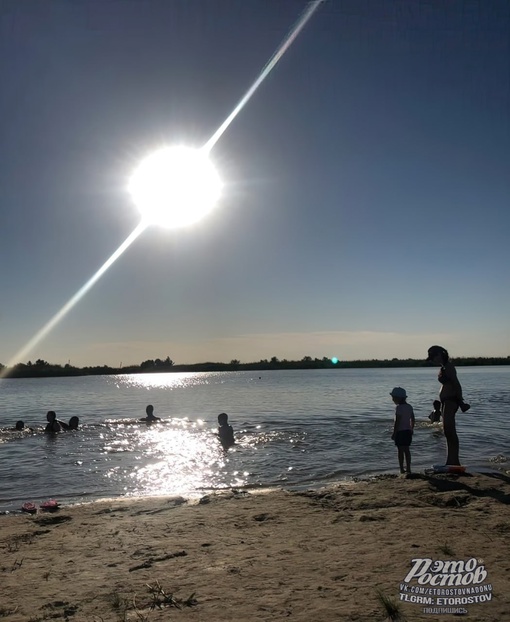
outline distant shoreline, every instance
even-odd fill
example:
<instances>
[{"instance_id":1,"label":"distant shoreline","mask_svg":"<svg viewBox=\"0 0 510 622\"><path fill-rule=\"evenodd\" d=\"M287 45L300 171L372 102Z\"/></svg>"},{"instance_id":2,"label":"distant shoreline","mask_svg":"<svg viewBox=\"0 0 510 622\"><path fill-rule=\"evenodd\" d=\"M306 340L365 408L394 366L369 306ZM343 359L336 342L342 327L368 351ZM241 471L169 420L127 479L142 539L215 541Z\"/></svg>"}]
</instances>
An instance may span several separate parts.
<instances>
[{"instance_id":1,"label":"distant shoreline","mask_svg":"<svg viewBox=\"0 0 510 622\"><path fill-rule=\"evenodd\" d=\"M164 362L159 359L146 361L141 364L115 368L105 365L101 366L75 367L68 364L64 365L52 364L40 360L35 363L19 364L9 369L0 365L1 378L34 378L129 374L150 373L214 372L261 371L285 370L381 368L398 368L429 367L428 363L421 359L399 359L339 361L334 364L330 359L325 357L321 359L306 357L298 361L280 360L275 357L269 360L262 360L258 362L244 363L233 361L229 363L209 362L190 364L175 364L167 358ZM461 357L454 360L456 366L499 366L510 365L510 356L505 357Z\"/></svg>"}]
</instances>

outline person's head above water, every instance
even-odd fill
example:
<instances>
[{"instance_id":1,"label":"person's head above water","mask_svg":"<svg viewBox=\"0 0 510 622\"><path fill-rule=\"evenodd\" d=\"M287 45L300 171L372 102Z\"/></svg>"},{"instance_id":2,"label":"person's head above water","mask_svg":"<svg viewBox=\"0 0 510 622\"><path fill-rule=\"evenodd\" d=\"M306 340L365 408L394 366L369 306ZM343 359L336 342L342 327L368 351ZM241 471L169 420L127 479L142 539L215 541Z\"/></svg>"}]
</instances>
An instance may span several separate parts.
<instances>
[{"instance_id":1,"label":"person's head above water","mask_svg":"<svg viewBox=\"0 0 510 622\"><path fill-rule=\"evenodd\" d=\"M220 426L229 424L228 423L228 416L226 413L222 413L218 415L218 422Z\"/></svg>"},{"instance_id":2,"label":"person's head above water","mask_svg":"<svg viewBox=\"0 0 510 622\"><path fill-rule=\"evenodd\" d=\"M428 350L428 354L427 361L438 363L442 364L442 365L446 364L449 360L449 355L447 350L441 346L437 345L432 345Z\"/></svg>"},{"instance_id":3,"label":"person's head above water","mask_svg":"<svg viewBox=\"0 0 510 622\"><path fill-rule=\"evenodd\" d=\"M55 411L48 411L46 417L48 422L51 422L55 420L56 419L56 415Z\"/></svg>"},{"instance_id":4,"label":"person's head above water","mask_svg":"<svg viewBox=\"0 0 510 622\"><path fill-rule=\"evenodd\" d=\"M73 430L77 430L79 425L79 417L75 416L74 416L70 418L69 423L69 429Z\"/></svg>"},{"instance_id":5,"label":"person's head above water","mask_svg":"<svg viewBox=\"0 0 510 622\"><path fill-rule=\"evenodd\" d=\"M440 410L441 406L441 402L439 400L435 400L434 399L433 404L435 410Z\"/></svg>"},{"instance_id":6,"label":"person's head above water","mask_svg":"<svg viewBox=\"0 0 510 622\"><path fill-rule=\"evenodd\" d=\"M149 418L150 418L154 417L153 410L154 412L154 408L153 405L147 405L146 409L146 413Z\"/></svg>"},{"instance_id":7,"label":"person's head above water","mask_svg":"<svg viewBox=\"0 0 510 622\"><path fill-rule=\"evenodd\" d=\"M23 430L24 428L24 422L21 420L20 420L16 422L15 427L16 430Z\"/></svg>"}]
</instances>

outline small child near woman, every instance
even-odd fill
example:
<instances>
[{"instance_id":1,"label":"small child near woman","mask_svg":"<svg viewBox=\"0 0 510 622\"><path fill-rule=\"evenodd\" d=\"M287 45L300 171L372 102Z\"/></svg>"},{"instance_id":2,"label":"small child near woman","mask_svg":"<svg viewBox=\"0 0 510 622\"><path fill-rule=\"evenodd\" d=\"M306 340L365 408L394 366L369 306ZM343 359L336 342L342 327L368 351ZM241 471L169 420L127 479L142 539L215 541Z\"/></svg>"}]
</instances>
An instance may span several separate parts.
<instances>
[{"instance_id":1,"label":"small child near woman","mask_svg":"<svg viewBox=\"0 0 510 622\"><path fill-rule=\"evenodd\" d=\"M412 440L415 422L415 418L413 409L411 405L407 403L407 394L404 388L398 387L394 387L390 393L394 403L396 404L393 433L391 437L398 449L398 457L400 473L409 476L411 473L411 458L410 447ZM404 467L404 458L405 460L405 470Z\"/></svg>"},{"instance_id":2,"label":"small child near woman","mask_svg":"<svg viewBox=\"0 0 510 622\"><path fill-rule=\"evenodd\" d=\"M431 423L435 423L440 421L441 419L441 402L438 400L434 400L433 403L434 410L432 411L428 417Z\"/></svg>"}]
</instances>

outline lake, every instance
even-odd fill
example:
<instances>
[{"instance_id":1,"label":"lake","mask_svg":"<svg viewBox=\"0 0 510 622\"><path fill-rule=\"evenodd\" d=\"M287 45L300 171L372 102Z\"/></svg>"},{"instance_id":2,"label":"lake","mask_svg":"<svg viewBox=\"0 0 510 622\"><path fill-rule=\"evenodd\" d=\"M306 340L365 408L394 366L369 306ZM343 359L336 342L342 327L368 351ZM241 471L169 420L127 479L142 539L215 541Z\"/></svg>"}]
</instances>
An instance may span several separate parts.
<instances>
[{"instance_id":1,"label":"lake","mask_svg":"<svg viewBox=\"0 0 510 622\"><path fill-rule=\"evenodd\" d=\"M412 446L413 470L420 470L445 460L445 442L439 424L431 425L427 419L439 390L436 368L361 369L149 374L32 379L0 379L2 406L0 421L0 511L18 510L23 501L42 501L53 497L66 504L121 496L170 495L197 496L214 489L283 487L294 489L318 487L347 478L398 471L397 452L391 439L394 405L389 394L394 385L405 387L418 420ZM459 367L458 374L471 410L456 416L463 464L503 464L510 455L510 436L507 423L510 412L510 367ZM59 419L67 422L74 414L80 418L80 430L49 436L42 433L48 410L55 410ZM236 435L236 446L224 453L215 436L218 413L227 412ZM165 422L150 426L138 421L144 414L148 403ZM19 418L35 431L20 434L11 430Z\"/></svg>"}]
</instances>

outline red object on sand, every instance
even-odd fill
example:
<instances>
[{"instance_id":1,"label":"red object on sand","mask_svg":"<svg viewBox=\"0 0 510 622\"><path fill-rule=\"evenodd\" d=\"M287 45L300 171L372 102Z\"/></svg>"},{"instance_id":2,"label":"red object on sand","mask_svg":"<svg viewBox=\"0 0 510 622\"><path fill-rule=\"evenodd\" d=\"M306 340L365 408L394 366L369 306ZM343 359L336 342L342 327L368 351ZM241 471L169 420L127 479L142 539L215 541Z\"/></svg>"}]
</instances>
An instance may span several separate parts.
<instances>
[{"instance_id":1,"label":"red object on sand","mask_svg":"<svg viewBox=\"0 0 510 622\"><path fill-rule=\"evenodd\" d=\"M53 499L44 502L40 504L40 509L44 511L54 511L59 509L59 505L57 501Z\"/></svg>"},{"instance_id":2,"label":"red object on sand","mask_svg":"<svg viewBox=\"0 0 510 622\"><path fill-rule=\"evenodd\" d=\"M30 513L32 514L37 512L37 508L35 504L31 502L27 502L22 505L21 509L23 512Z\"/></svg>"}]
</instances>

